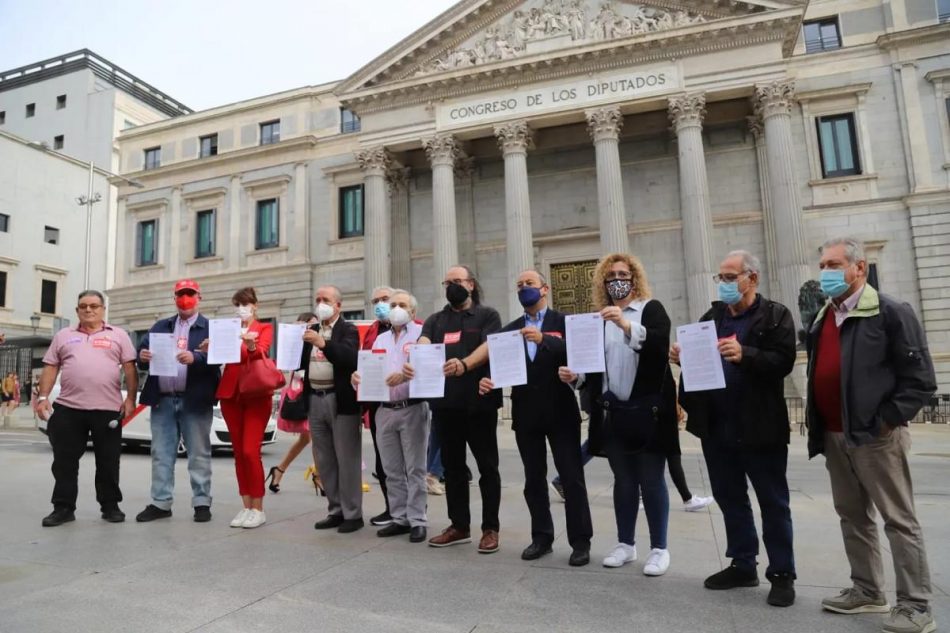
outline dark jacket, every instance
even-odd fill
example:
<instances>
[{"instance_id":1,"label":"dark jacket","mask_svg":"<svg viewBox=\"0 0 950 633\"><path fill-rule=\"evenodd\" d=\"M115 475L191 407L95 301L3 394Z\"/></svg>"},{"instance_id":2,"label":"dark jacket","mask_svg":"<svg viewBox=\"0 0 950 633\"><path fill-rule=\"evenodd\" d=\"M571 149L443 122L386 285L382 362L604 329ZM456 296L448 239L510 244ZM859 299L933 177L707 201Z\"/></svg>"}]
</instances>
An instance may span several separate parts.
<instances>
[{"instance_id":1,"label":"dark jacket","mask_svg":"<svg viewBox=\"0 0 950 633\"><path fill-rule=\"evenodd\" d=\"M338 415L353 415L361 413L356 398L356 393L350 382L352 373L357 369L358 352L360 347L358 328L353 324L344 320L341 315L333 326L331 337L322 351L333 366L333 380ZM310 343L304 343L300 369L304 370L304 394L309 397L311 390L309 379L310 358L313 347ZM319 333L320 325L315 324L309 328Z\"/></svg>"},{"instance_id":2,"label":"dark jacket","mask_svg":"<svg viewBox=\"0 0 950 633\"><path fill-rule=\"evenodd\" d=\"M744 387L737 402L738 420L733 420L738 426L738 435L736 439L740 446L765 448L787 445L790 438L789 418L784 396L784 379L793 369L796 357L796 338L794 322L791 313L784 305L758 296L755 311L751 314L742 348L742 358L738 367L743 373ZM688 414L687 431L703 439L709 435L714 411L711 391L685 392L681 380L680 391L680 404ZM716 301L700 321L714 321L719 332L727 308L726 304Z\"/></svg>"},{"instance_id":3,"label":"dark jacket","mask_svg":"<svg viewBox=\"0 0 950 633\"><path fill-rule=\"evenodd\" d=\"M194 355L194 362L188 367L184 400L185 407L191 410L203 410L212 408L216 402L215 394L220 378L220 366L207 364L207 353L197 351L201 343L210 336L207 318L199 314L189 331L187 349ZM140 397L140 404L151 406L159 404L161 393L159 377L148 375ZM175 316L157 321L150 329L148 333L174 333L176 321L179 317ZM140 343L138 351L149 348L149 337L145 336ZM149 364L139 361L138 365L141 370L148 371Z\"/></svg>"},{"instance_id":4,"label":"dark jacket","mask_svg":"<svg viewBox=\"0 0 950 633\"><path fill-rule=\"evenodd\" d=\"M879 437L883 423L893 427L904 425L916 415L936 390L935 373L923 330L910 305L878 292L866 284L857 305L840 326L842 426L846 442L852 446L861 446ZM809 329L806 343L808 354L808 382L807 417L809 432L808 448L810 458L824 451L824 424L812 397L814 372L823 318L835 318L826 305L817 315Z\"/></svg>"},{"instance_id":5,"label":"dark jacket","mask_svg":"<svg viewBox=\"0 0 950 633\"><path fill-rule=\"evenodd\" d=\"M529 427L545 428L558 424L580 425L581 420L577 400L572 387L562 382L558 376L558 368L567 364L566 344L564 339L565 325L564 315L548 307L541 325L542 341L538 345L533 362L527 355L527 343L525 349L528 378L528 384L512 387L511 394L513 430ZM501 331L516 331L525 327L525 319L523 315L504 327Z\"/></svg>"},{"instance_id":6,"label":"dark jacket","mask_svg":"<svg viewBox=\"0 0 950 633\"><path fill-rule=\"evenodd\" d=\"M646 449L649 452L663 454L680 454L675 402L676 394L672 373L668 369L671 321L662 304L656 300L650 300L644 305L640 323L648 332L640 350L636 378L627 400L658 394L663 394L658 432ZM602 406L603 374L587 374L582 388L590 394L589 447L591 455L606 456L607 442L614 441L604 424L604 411Z\"/></svg>"}]
</instances>

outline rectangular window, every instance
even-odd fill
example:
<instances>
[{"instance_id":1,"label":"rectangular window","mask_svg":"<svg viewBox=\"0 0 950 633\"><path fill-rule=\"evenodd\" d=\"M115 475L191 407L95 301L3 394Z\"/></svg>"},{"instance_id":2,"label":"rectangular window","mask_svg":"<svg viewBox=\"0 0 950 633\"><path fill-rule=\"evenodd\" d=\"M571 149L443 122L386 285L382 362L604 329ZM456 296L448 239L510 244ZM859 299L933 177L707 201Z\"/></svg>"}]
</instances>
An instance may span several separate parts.
<instances>
[{"instance_id":1,"label":"rectangular window","mask_svg":"<svg viewBox=\"0 0 950 633\"><path fill-rule=\"evenodd\" d=\"M6 299L7 277L7 271L0 271L0 307L6 307Z\"/></svg>"},{"instance_id":2,"label":"rectangular window","mask_svg":"<svg viewBox=\"0 0 950 633\"><path fill-rule=\"evenodd\" d=\"M363 205L364 189L363 185L354 186L341 188L339 192L339 210L340 238L345 238L362 236L364 231L363 226Z\"/></svg>"},{"instance_id":3,"label":"rectangular window","mask_svg":"<svg viewBox=\"0 0 950 633\"><path fill-rule=\"evenodd\" d=\"M938 20L941 22L950 22L950 0L937 0L937 4Z\"/></svg>"},{"instance_id":4,"label":"rectangular window","mask_svg":"<svg viewBox=\"0 0 950 633\"><path fill-rule=\"evenodd\" d=\"M59 243L59 229L54 227L48 226L44 226L44 242L46 243L55 245Z\"/></svg>"},{"instance_id":5,"label":"rectangular window","mask_svg":"<svg viewBox=\"0 0 950 633\"><path fill-rule=\"evenodd\" d=\"M10 218L9 214L0 214L0 232L9 232Z\"/></svg>"},{"instance_id":6,"label":"rectangular window","mask_svg":"<svg viewBox=\"0 0 950 633\"><path fill-rule=\"evenodd\" d=\"M211 257L215 255L215 241L216 225L215 218L216 214L214 209L199 211L196 218L196 235L195 258Z\"/></svg>"},{"instance_id":7,"label":"rectangular window","mask_svg":"<svg viewBox=\"0 0 950 633\"><path fill-rule=\"evenodd\" d=\"M852 113L817 118L818 134L822 168L824 178L831 178L861 174L855 131L854 118Z\"/></svg>"},{"instance_id":8,"label":"rectangular window","mask_svg":"<svg viewBox=\"0 0 950 633\"><path fill-rule=\"evenodd\" d=\"M66 94L57 96L56 101L56 109L58 110L66 108L67 98Z\"/></svg>"},{"instance_id":9,"label":"rectangular window","mask_svg":"<svg viewBox=\"0 0 950 633\"><path fill-rule=\"evenodd\" d=\"M54 149L58 150L63 149L64 145L64 135L59 135L54 137Z\"/></svg>"},{"instance_id":10,"label":"rectangular window","mask_svg":"<svg viewBox=\"0 0 950 633\"><path fill-rule=\"evenodd\" d=\"M157 220L152 220L142 221L137 224L136 247L136 265L140 267L143 266L155 265L157 262Z\"/></svg>"},{"instance_id":11,"label":"rectangular window","mask_svg":"<svg viewBox=\"0 0 950 633\"><path fill-rule=\"evenodd\" d=\"M31 103L26 105L25 110L25 114L26 118L32 118L35 114L35 103Z\"/></svg>"},{"instance_id":12,"label":"rectangular window","mask_svg":"<svg viewBox=\"0 0 950 633\"><path fill-rule=\"evenodd\" d=\"M152 148L144 149L145 170L155 169L161 166L161 147L156 147Z\"/></svg>"},{"instance_id":13,"label":"rectangular window","mask_svg":"<svg viewBox=\"0 0 950 633\"><path fill-rule=\"evenodd\" d=\"M867 273L867 283L876 290L880 290L879 282L878 277L878 268L877 263L869 263Z\"/></svg>"},{"instance_id":14,"label":"rectangular window","mask_svg":"<svg viewBox=\"0 0 950 633\"><path fill-rule=\"evenodd\" d=\"M218 151L218 135L216 134L209 135L200 137L200 157L203 158L217 155Z\"/></svg>"},{"instance_id":15,"label":"rectangular window","mask_svg":"<svg viewBox=\"0 0 950 633\"><path fill-rule=\"evenodd\" d=\"M279 119L274 121L266 122L260 124L260 144L264 145L276 143L280 141L280 123Z\"/></svg>"},{"instance_id":16,"label":"rectangular window","mask_svg":"<svg viewBox=\"0 0 950 633\"><path fill-rule=\"evenodd\" d=\"M279 243L279 212L277 199L259 200L256 206L256 218L255 249L259 250L278 247Z\"/></svg>"},{"instance_id":17,"label":"rectangular window","mask_svg":"<svg viewBox=\"0 0 950 633\"><path fill-rule=\"evenodd\" d=\"M359 118L356 114L349 110L341 107L341 133L350 133L359 132L361 128L361 123Z\"/></svg>"},{"instance_id":18,"label":"rectangular window","mask_svg":"<svg viewBox=\"0 0 950 633\"><path fill-rule=\"evenodd\" d=\"M350 311L345 311L341 312L341 316L347 321L356 321L364 319L365 315L363 310L352 310Z\"/></svg>"},{"instance_id":19,"label":"rectangular window","mask_svg":"<svg viewBox=\"0 0 950 633\"><path fill-rule=\"evenodd\" d=\"M803 25L806 53L814 53L837 49L841 47L840 31L838 24L837 16L806 22Z\"/></svg>"},{"instance_id":20,"label":"rectangular window","mask_svg":"<svg viewBox=\"0 0 950 633\"><path fill-rule=\"evenodd\" d=\"M0 125L1 125L5 124L6 112L4 111L0 111Z\"/></svg>"},{"instance_id":21,"label":"rectangular window","mask_svg":"<svg viewBox=\"0 0 950 633\"><path fill-rule=\"evenodd\" d=\"M56 314L56 306L57 282L51 280L43 279L41 282L41 301L40 312L47 314Z\"/></svg>"}]
</instances>

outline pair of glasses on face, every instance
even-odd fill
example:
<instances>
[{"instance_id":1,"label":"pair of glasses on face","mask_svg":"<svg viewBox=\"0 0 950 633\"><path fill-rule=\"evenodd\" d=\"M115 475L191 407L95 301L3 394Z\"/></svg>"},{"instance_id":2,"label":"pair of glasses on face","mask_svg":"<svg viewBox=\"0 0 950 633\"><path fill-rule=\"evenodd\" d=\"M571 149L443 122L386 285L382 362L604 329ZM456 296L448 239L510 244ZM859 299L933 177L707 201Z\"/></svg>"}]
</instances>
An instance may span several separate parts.
<instances>
[{"instance_id":1,"label":"pair of glasses on face","mask_svg":"<svg viewBox=\"0 0 950 633\"><path fill-rule=\"evenodd\" d=\"M730 283L738 281L742 276L748 274L750 271L744 271L737 274L717 274L713 276L713 280L718 283L722 282L725 283Z\"/></svg>"},{"instance_id":2,"label":"pair of glasses on face","mask_svg":"<svg viewBox=\"0 0 950 633\"><path fill-rule=\"evenodd\" d=\"M389 301L389 297L378 297L380 298L375 298L371 300L372 305L376 305L380 303L388 303Z\"/></svg>"},{"instance_id":3,"label":"pair of glasses on face","mask_svg":"<svg viewBox=\"0 0 950 633\"><path fill-rule=\"evenodd\" d=\"M103 308L103 304L79 304L76 308L80 311L96 311Z\"/></svg>"},{"instance_id":4,"label":"pair of glasses on face","mask_svg":"<svg viewBox=\"0 0 950 633\"><path fill-rule=\"evenodd\" d=\"M449 280L442 281L442 286L446 288L452 285L460 285L464 282L469 280L467 279L453 279Z\"/></svg>"},{"instance_id":5,"label":"pair of glasses on face","mask_svg":"<svg viewBox=\"0 0 950 633\"><path fill-rule=\"evenodd\" d=\"M623 280L628 281L632 280L632 274L628 272L622 271L616 272L608 272L605 277L605 281L619 280Z\"/></svg>"}]
</instances>

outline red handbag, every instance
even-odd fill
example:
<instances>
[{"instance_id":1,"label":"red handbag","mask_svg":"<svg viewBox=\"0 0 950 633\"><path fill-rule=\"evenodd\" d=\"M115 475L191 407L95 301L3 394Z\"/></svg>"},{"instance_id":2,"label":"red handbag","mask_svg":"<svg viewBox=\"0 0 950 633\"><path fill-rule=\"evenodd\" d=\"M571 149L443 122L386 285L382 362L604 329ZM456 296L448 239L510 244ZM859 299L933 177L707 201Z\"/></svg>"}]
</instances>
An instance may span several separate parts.
<instances>
[{"instance_id":1,"label":"red handbag","mask_svg":"<svg viewBox=\"0 0 950 633\"><path fill-rule=\"evenodd\" d=\"M283 373L277 369L275 364L269 357L248 360L239 378L237 391L242 398L271 397L276 390L281 388L287 383Z\"/></svg>"}]
</instances>

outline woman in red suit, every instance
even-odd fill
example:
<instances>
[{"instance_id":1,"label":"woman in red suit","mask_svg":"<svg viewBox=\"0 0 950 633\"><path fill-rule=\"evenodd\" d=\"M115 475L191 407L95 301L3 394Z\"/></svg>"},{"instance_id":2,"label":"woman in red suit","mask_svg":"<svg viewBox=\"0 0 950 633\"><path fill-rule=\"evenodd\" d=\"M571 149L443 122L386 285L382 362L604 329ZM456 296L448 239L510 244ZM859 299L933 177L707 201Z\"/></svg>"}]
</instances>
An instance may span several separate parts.
<instances>
[{"instance_id":1,"label":"woman in red suit","mask_svg":"<svg viewBox=\"0 0 950 633\"><path fill-rule=\"evenodd\" d=\"M267 357L273 337L273 329L270 324L260 323L256 320L257 299L255 289L247 286L235 293L232 299L236 314L241 320L241 362L226 365L217 391L221 411L231 436L238 484L244 507L229 524L233 528L256 528L267 522L262 507L264 492L264 475L261 457L261 445L272 408L272 395L242 397L239 391L239 379L251 360Z\"/></svg>"}]
</instances>

